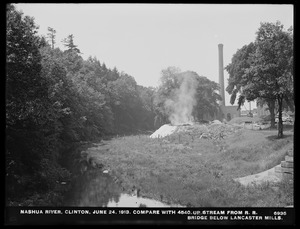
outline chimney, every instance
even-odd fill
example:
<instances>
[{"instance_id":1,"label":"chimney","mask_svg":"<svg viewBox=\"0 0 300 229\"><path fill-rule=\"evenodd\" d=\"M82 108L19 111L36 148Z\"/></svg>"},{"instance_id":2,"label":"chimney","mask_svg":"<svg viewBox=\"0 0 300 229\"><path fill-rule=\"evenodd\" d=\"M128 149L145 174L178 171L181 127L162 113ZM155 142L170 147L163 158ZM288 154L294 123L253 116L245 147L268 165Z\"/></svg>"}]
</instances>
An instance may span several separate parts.
<instances>
[{"instance_id":1,"label":"chimney","mask_svg":"<svg viewBox=\"0 0 300 229\"><path fill-rule=\"evenodd\" d=\"M226 106L225 105L225 100L224 83L224 75L223 58L223 44L218 44L219 58L219 80L220 90L220 94L222 98L222 101L220 101L220 105Z\"/></svg>"}]
</instances>

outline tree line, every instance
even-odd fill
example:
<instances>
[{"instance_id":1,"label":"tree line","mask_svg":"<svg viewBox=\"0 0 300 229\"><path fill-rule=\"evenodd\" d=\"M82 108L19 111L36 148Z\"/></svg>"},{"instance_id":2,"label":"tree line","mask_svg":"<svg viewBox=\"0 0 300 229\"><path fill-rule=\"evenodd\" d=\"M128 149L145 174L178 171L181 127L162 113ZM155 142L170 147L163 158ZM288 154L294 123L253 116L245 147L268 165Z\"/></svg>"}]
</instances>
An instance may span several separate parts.
<instances>
[{"instance_id":1,"label":"tree line","mask_svg":"<svg viewBox=\"0 0 300 229\"><path fill-rule=\"evenodd\" d=\"M6 87L6 170L7 192L8 196L15 197L22 194L24 190L29 192L33 190L46 191L51 189L57 180L63 180L69 177L70 173L63 165L66 150L76 143L84 141L91 141L114 135L138 133L149 130L153 130L168 122L168 115L164 108L164 100L181 85L177 83L171 83L172 79L178 81L182 73L173 71L171 67L162 71L162 83L158 88L139 86L133 77L123 72L119 72L117 68L109 69L94 56L84 60L72 34L63 40L65 50L56 47L56 30L49 27L46 37L37 35L38 27L31 16L24 16L22 12L17 11L11 3L7 8ZM217 99L220 99L215 92L218 88L217 84L203 77L193 74L199 83L197 90L198 105L193 115L201 119L206 108L213 113L217 108ZM165 87L170 87L166 92Z\"/></svg>"},{"instance_id":2,"label":"tree line","mask_svg":"<svg viewBox=\"0 0 300 229\"><path fill-rule=\"evenodd\" d=\"M63 42L66 49L64 51L56 47L56 31L52 28L48 28L48 33L46 37L37 35L38 27L30 16L24 16L22 12L17 11L13 5L8 5L7 10L6 86L6 173L8 192L11 196L22 195L21 190L50 190L57 180L63 179L71 174L62 166L63 154L75 142L90 141L117 134L125 134L140 133L146 130L153 130L155 114L152 103L154 88L138 85L133 77L123 72L119 72L117 68L109 69L95 57L89 57L86 61L81 57L79 49L75 43L73 35L69 35Z\"/></svg>"},{"instance_id":3,"label":"tree line","mask_svg":"<svg viewBox=\"0 0 300 229\"><path fill-rule=\"evenodd\" d=\"M6 174L7 197L12 198L27 195L25 192L31 193L35 190L46 192L54 188L57 180L64 180L70 177L70 172L64 165L67 151L76 143L86 141L96 141L105 137L122 134L134 134L156 129L162 125L169 122L169 112L165 105L167 100L171 99L180 87L185 76L189 75L196 83L192 115L195 121L201 121L207 113L212 116L221 111L218 102L222 99L218 93L219 85L205 77L191 71L181 72L177 67L170 67L161 71L161 83L158 88L139 86L133 77L123 72L119 72L117 68L109 69L94 56L84 60L72 34L63 40L65 50L56 47L56 30L49 27L46 37L37 35L38 28L32 17L24 15L15 9L10 3L7 7L6 60ZM268 103L272 115L272 106L278 106L280 112L285 105L293 105L293 81L292 30L284 32L280 24L266 24L262 25L258 32L256 41L242 48L233 56L232 61L226 68L230 76L227 91L232 94L231 99L232 105L239 93L238 103L241 106L245 100L252 100L257 99L262 103Z\"/></svg>"}]
</instances>

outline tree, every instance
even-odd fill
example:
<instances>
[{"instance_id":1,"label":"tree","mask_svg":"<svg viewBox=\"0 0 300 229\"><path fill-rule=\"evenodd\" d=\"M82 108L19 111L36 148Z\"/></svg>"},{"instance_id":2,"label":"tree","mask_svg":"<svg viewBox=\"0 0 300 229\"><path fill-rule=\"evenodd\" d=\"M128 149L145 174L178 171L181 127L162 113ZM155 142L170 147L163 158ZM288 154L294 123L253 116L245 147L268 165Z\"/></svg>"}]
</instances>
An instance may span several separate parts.
<instances>
[{"instance_id":1,"label":"tree","mask_svg":"<svg viewBox=\"0 0 300 229\"><path fill-rule=\"evenodd\" d=\"M283 136L282 114L283 103L284 99L289 105L294 100L293 85L293 37L291 28L287 31L283 31L283 25L279 22L274 23L262 23L256 34L257 34L255 43L244 47L236 53L232 60L232 63L226 67L226 68L230 75L227 91L232 93L232 99L235 93L240 92L239 104L242 104L245 99L252 101L258 98L262 99L268 104L272 118L271 120L274 120L274 113L275 105L277 102L279 115L278 130L278 136L279 138Z\"/></svg>"},{"instance_id":2,"label":"tree","mask_svg":"<svg viewBox=\"0 0 300 229\"><path fill-rule=\"evenodd\" d=\"M276 100L275 100L271 98L262 97L258 97L256 100L257 106L263 107L264 104L267 104L268 108L268 109L270 113L271 128L275 128L275 121L276 105Z\"/></svg>"},{"instance_id":3,"label":"tree","mask_svg":"<svg viewBox=\"0 0 300 229\"><path fill-rule=\"evenodd\" d=\"M244 91L245 95L251 99L259 97L265 98L269 100L275 100L278 105L278 136L279 138L283 137L282 111L283 105L283 100L289 101L294 98L293 87L293 43L292 28L287 31L283 31L283 25L279 22L274 23L261 23L261 26L257 32L256 42L256 51L252 57L253 61L250 68L246 70L246 76L250 79Z\"/></svg>"},{"instance_id":4,"label":"tree","mask_svg":"<svg viewBox=\"0 0 300 229\"><path fill-rule=\"evenodd\" d=\"M231 63L226 66L225 68L229 74L228 85L226 91L231 94L230 103L234 104L238 93L240 94L238 98L238 110L243 105L246 99L250 101L249 97L246 98L245 94L242 93L244 88L248 84L248 79L245 74L245 71L250 68L253 56L256 50L255 43L251 42L250 44L244 46L235 53L232 58ZM276 101L273 99L260 97L260 100L258 101L258 105L261 106L266 103L270 112L271 122L271 127L275 129L275 105Z\"/></svg>"},{"instance_id":5,"label":"tree","mask_svg":"<svg viewBox=\"0 0 300 229\"><path fill-rule=\"evenodd\" d=\"M8 5L7 12L7 32L6 65L7 69L6 74L6 104L7 126L15 126L19 121L31 117L30 113L38 111L32 110L35 103L36 105L40 100L45 97L47 89L44 85L46 83L40 74L41 70L41 56L39 52L39 43L40 39L36 35L37 26L34 23L33 19L27 16L23 17L22 13L15 10L14 5Z\"/></svg>"},{"instance_id":6,"label":"tree","mask_svg":"<svg viewBox=\"0 0 300 229\"><path fill-rule=\"evenodd\" d=\"M243 86L247 83L247 79L245 77L245 70L249 68L251 64L251 54L255 51L255 47L254 43L251 42L250 44L244 46L235 53L232 58L231 63L226 66L225 68L229 74L228 85L226 89L226 90L230 95L231 93L230 103L233 105L236 99L238 93L241 93L242 91ZM238 104L239 108L243 105L244 101L244 97L242 94L238 99Z\"/></svg>"},{"instance_id":7,"label":"tree","mask_svg":"<svg viewBox=\"0 0 300 229\"><path fill-rule=\"evenodd\" d=\"M78 53L81 53L79 49L78 50L77 45L74 44L74 36L73 34L69 34L67 38L63 39L64 46L68 48L68 51L74 51Z\"/></svg>"},{"instance_id":8,"label":"tree","mask_svg":"<svg viewBox=\"0 0 300 229\"><path fill-rule=\"evenodd\" d=\"M79 69L82 69L84 61L82 57L76 51L72 50L67 50L60 54L62 54L61 62L62 61L64 65L67 70L68 73L72 75L81 70Z\"/></svg>"},{"instance_id":9,"label":"tree","mask_svg":"<svg viewBox=\"0 0 300 229\"><path fill-rule=\"evenodd\" d=\"M42 58L39 48L45 45L45 41L36 35L38 27L35 24L33 18L24 15L20 12L15 10L14 5L7 5L7 26L6 87L6 157L8 164L14 163L15 167L7 167L7 173L9 188L23 187L40 188L45 185L43 172L45 172L42 161L55 156L53 148L54 145L52 140L56 138L56 134L55 130L51 133L50 129L57 127L52 125L51 121L56 119L56 115L52 107L48 96L49 88L49 81L42 75ZM20 179L30 175L33 178L30 183L27 179ZM22 193L15 189L12 193L17 194Z\"/></svg>"},{"instance_id":10,"label":"tree","mask_svg":"<svg viewBox=\"0 0 300 229\"><path fill-rule=\"evenodd\" d=\"M209 114L212 118L216 114L217 114L221 111L219 106L218 101L222 100L221 96L216 92L220 89L218 84L214 82L209 80L207 77L203 76L199 76L198 78L197 76L198 85L196 97L197 99L197 104L195 107L194 112L194 116L199 120L203 120L205 114Z\"/></svg>"},{"instance_id":11,"label":"tree","mask_svg":"<svg viewBox=\"0 0 300 229\"><path fill-rule=\"evenodd\" d=\"M48 31L50 31L46 34L48 35L48 39L50 39L52 49L54 49L54 44L56 43L55 40L56 35L54 34L56 34L56 30L52 29L54 28L48 27Z\"/></svg>"},{"instance_id":12,"label":"tree","mask_svg":"<svg viewBox=\"0 0 300 229\"><path fill-rule=\"evenodd\" d=\"M154 106L155 118L155 122L154 126L157 128L164 124L168 122L168 113L165 106L165 101L171 97L172 93L172 92L175 88L179 88L180 86L178 82L177 75L182 71L178 68L173 66L166 68L161 71L160 85L156 90L154 96L153 102Z\"/></svg>"},{"instance_id":13,"label":"tree","mask_svg":"<svg viewBox=\"0 0 300 229\"><path fill-rule=\"evenodd\" d=\"M34 19L15 10L14 5L8 5L7 9L6 90L6 174L9 197L27 196L24 190L31 194L35 191L39 193L56 189L56 181L64 179L70 175L63 167L70 148L82 141L90 141L111 134L127 133L152 127L152 102L153 90L137 85L135 79L125 73L119 73L116 66L112 71L95 58L89 58L85 60L79 55L80 51L74 43L72 34L65 41L65 45L69 50L63 51L54 47L55 41L55 30L49 27L48 34L51 44L47 42L44 36L40 37L36 34L38 28L35 24Z\"/></svg>"},{"instance_id":14,"label":"tree","mask_svg":"<svg viewBox=\"0 0 300 229\"><path fill-rule=\"evenodd\" d=\"M137 88L138 94L141 101L141 110L142 108L141 115L141 122L140 122L143 127L143 129L150 129L150 130L154 129L154 117L155 119L154 107L153 102L155 90L153 87L146 87L138 85Z\"/></svg>"},{"instance_id":15,"label":"tree","mask_svg":"<svg viewBox=\"0 0 300 229\"><path fill-rule=\"evenodd\" d=\"M136 112L136 106L138 102L137 86L135 79L131 76L127 74L122 75L116 80L112 82L113 89L115 98L115 102L113 106L114 118L117 129L120 131L130 132L132 130L136 129L137 125Z\"/></svg>"},{"instance_id":16,"label":"tree","mask_svg":"<svg viewBox=\"0 0 300 229\"><path fill-rule=\"evenodd\" d=\"M154 110L156 114L156 118L157 126L170 121L175 124L176 122L169 120L178 117L181 122L189 121L190 119L199 121L203 119L205 114L209 114L212 116L220 110L217 101L222 99L216 92L218 89L218 84L209 80L205 76L200 76L196 73L191 71L180 72L180 69L174 67L170 67L162 71L161 83L156 92L154 98Z\"/></svg>"}]
</instances>

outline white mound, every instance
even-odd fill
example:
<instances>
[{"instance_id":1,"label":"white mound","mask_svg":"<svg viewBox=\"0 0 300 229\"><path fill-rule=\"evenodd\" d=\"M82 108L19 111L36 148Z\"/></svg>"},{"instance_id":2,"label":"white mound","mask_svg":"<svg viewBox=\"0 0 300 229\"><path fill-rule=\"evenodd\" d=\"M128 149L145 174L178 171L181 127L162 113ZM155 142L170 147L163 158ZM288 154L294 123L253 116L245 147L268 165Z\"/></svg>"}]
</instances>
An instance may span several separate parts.
<instances>
[{"instance_id":1,"label":"white mound","mask_svg":"<svg viewBox=\"0 0 300 229\"><path fill-rule=\"evenodd\" d=\"M150 138L160 138L170 135L175 132L178 128L178 126L173 126L169 124L166 124L162 126L151 135L150 134Z\"/></svg>"}]
</instances>

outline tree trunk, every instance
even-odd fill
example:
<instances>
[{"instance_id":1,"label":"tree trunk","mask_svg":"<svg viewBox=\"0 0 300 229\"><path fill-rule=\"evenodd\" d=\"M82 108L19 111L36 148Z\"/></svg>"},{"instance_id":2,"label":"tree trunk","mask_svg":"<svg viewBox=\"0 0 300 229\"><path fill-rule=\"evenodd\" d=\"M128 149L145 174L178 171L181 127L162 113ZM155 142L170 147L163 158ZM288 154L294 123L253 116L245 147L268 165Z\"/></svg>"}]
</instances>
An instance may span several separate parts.
<instances>
[{"instance_id":1,"label":"tree trunk","mask_svg":"<svg viewBox=\"0 0 300 229\"><path fill-rule=\"evenodd\" d=\"M278 138L282 138L283 136L283 130L282 115L282 102L283 100L281 96L279 96L277 100L278 100Z\"/></svg>"},{"instance_id":2,"label":"tree trunk","mask_svg":"<svg viewBox=\"0 0 300 229\"><path fill-rule=\"evenodd\" d=\"M275 128L275 100L271 100L267 102L269 108L271 120L271 128Z\"/></svg>"}]
</instances>

